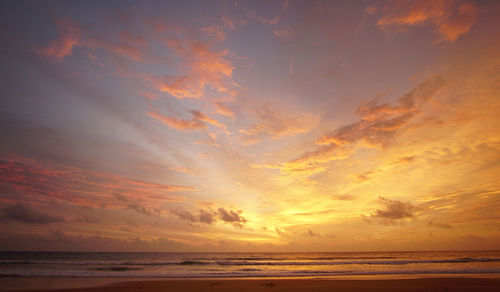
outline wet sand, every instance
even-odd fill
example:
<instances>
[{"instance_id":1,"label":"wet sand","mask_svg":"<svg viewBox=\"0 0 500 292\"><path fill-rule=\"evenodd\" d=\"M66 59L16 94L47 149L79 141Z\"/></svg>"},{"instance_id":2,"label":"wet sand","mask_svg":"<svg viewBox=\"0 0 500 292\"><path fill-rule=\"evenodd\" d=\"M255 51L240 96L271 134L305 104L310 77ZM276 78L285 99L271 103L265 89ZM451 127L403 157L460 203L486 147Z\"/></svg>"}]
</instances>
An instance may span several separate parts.
<instances>
[{"instance_id":1,"label":"wet sand","mask_svg":"<svg viewBox=\"0 0 500 292\"><path fill-rule=\"evenodd\" d=\"M0 278L0 291L43 291L100 292L138 291L145 292L164 292L177 291L181 292L202 291L227 291L246 292L271 291L275 292L282 291L369 291L373 292L380 291L500 291L500 279L482 278L438 278L416 279L345 280L335 279L233 279L229 280L223 279L196 279L190 280L186 279L178 280L171 279L142 280L84 279L17 278Z\"/></svg>"}]
</instances>

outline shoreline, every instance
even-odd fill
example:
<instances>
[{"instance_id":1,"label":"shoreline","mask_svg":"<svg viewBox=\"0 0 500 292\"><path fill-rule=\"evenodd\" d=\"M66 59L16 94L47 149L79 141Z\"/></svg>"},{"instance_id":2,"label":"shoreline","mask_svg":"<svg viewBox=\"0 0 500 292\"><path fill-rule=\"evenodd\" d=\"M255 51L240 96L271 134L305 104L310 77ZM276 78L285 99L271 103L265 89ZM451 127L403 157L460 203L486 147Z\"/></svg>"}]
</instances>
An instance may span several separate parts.
<instances>
[{"instance_id":1,"label":"shoreline","mask_svg":"<svg viewBox=\"0 0 500 292\"><path fill-rule=\"evenodd\" d=\"M57 290L63 292L99 292L140 291L144 292L175 291L189 292L194 291L229 291L250 292L269 291L270 287L274 291L368 291L500 291L500 278L491 275L491 277L443 276L436 275L436 277L392 278L383 277L375 278L346 277L340 278L241 278L134 278L63 278L29 277L0 277L0 291L35 291L40 292Z\"/></svg>"}]
</instances>

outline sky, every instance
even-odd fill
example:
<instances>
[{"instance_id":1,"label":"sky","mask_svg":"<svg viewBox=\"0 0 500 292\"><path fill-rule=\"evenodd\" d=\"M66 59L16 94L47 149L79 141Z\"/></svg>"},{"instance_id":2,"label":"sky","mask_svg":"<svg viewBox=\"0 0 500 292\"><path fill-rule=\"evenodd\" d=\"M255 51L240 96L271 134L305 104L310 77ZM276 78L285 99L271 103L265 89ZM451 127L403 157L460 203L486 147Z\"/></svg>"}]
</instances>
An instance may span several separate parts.
<instances>
[{"instance_id":1,"label":"sky","mask_svg":"<svg viewBox=\"0 0 500 292\"><path fill-rule=\"evenodd\" d=\"M177 251L218 252L445 250L497 249L500 244L500 9L499 1L445 0L381 1L57 1L0 1L0 121L0 250Z\"/></svg>"}]
</instances>

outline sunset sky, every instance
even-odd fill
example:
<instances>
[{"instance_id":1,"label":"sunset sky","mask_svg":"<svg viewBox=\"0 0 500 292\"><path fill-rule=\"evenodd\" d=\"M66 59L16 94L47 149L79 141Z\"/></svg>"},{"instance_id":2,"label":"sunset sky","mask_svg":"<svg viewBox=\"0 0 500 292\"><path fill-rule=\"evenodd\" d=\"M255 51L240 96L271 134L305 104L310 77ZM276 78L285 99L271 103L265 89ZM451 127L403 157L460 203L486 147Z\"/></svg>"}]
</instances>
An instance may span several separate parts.
<instances>
[{"instance_id":1,"label":"sunset sky","mask_svg":"<svg viewBox=\"0 0 500 292\"><path fill-rule=\"evenodd\" d=\"M349 251L498 249L500 242L500 2L467 0L365 1L0 1L0 83L0 250L177 251Z\"/></svg>"}]
</instances>

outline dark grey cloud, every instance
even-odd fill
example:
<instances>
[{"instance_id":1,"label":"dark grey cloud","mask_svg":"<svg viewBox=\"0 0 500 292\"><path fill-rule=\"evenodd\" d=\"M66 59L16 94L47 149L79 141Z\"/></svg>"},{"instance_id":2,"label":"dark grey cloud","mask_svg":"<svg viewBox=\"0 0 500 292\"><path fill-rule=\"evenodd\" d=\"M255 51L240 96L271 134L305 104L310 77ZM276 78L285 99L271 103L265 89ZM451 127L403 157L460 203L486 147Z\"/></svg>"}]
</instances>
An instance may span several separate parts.
<instances>
[{"instance_id":1,"label":"dark grey cloud","mask_svg":"<svg viewBox=\"0 0 500 292\"><path fill-rule=\"evenodd\" d=\"M141 205L141 204L137 202L134 202L127 204L127 208L134 211L150 216L158 216L161 212L161 210L157 208L149 208L149 209Z\"/></svg>"},{"instance_id":2,"label":"dark grey cloud","mask_svg":"<svg viewBox=\"0 0 500 292\"><path fill-rule=\"evenodd\" d=\"M161 209L157 208L147 208L145 207L136 200L131 199L125 196L115 192L113 196L120 201L125 203L126 208L149 216L157 216L161 213Z\"/></svg>"},{"instance_id":3,"label":"dark grey cloud","mask_svg":"<svg viewBox=\"0 0 500 292\"><path fill-rule=\"evenodd\" d=\"M216 218L215 214L209 211L201 210L199 210L199 214L198 216L199 222L205 223L207 224L211 224L216 221Z\"/></svg>"},{"instance_id":4,"label":"dark grey cloud","mask_svg":"<svg viewBox=\"0 0 500 292\"><path fill-rule=\"evenodd\" d=\"M245 224L247 221L244 217L240 215L243 212L240 210L236 211L236 212L232 210L226 210L223 208L219 208L218 210L219 218L223 221L227 223L231 223L232 225L236 227L241 228L243 227L242 224Z\"/></svg>"},{"instance_id":5,"label":"dark grey cloud","mask_svg":"<svg viewBox=\"0 0 500 292\"><path fill-rule=\"evenodd\" d=\"M410 219L415 217L416 207L407 202L403 202L395 200L390 200L383 197L379 198L380 203L385 204L385 209L378 209L369 217L374 218L384 219L384 223L388 223L393 224L397 223L399 220Z\"/></svg>"},{"instance_id":6,"label":"dark grey cloud","mask_svg":"<svg viewBox=\"0 0 500 292\"><path fill-rule=\"evenodd\" d=\"M283 237L285 237L291 235L287 232L276 227L275 226L275 230L278 235L278 236Z\"/></svg>"},{"instance_id":7,"label":"dark grey cloud","mask_svg":"<svg viewBox=\"0 0 500 292\"><path fill-rule=\"evenodd\" d=\"M306 231L306 235L311 237L318 236L318 234L313 232L313 231L309 229Z\"/></svg>"},{"instance_id":8,"label":"dark grey cloud","mask_svg":"<svg viewBox=\"0 0 500 292\"><path fill-rule=\"evenodd\" d=\"M342 195L333 195L332 197L336 200L347 201L351 200L355 200L357 197L352 195L346 194Z\"/></svg>"},{"instance_id":9,"label":"dark grey cloud","mask_svg":"<svg viewBox=\"0 0 500 292\"><path fill-rule=\"evenodd\" d=\"M455 228L451 225L447 223L442 222L430 221L428 222L428 226L433 226L445 229L452 229Z\"/></svg>"},{"instance_id":10,"label":"dark grey cloud","mask_svg":"<svg viewBox=\"0 0 500 292\"><path fill-rule=\"evenodd\" d=\"M198 218L190 212L189 211L181 210L172 210L171 212L179 217L179 219L186 221L195 222L200 222Z\"/></svg>"},{"instance_id":11,"label":"dark grey cloud","mask_svg":"<svg viewBox=\"0 0 500 292\"><path fill-rule=\"evenodd\" d=\"M200 209L197 215L185 210L172 210L171 213L177 215L179 219L190 222L195 223L213 224L218 221L221 221L225 223L228 223L238 228L243 228L243 225L248 221L241 215L243 211L239 210L236 211L232 210L227 210L224 208L218 208L217 211Z\"/></svg>"},{"instance_id":12,"label":"dark grey cloud","mask_svg":"<svg viewBox=\"0 0 500 292\"><path fill-rule=\"evenodd\" d=\"M25 223L30 224L44 224L62 222L66 221L64 217L57 216L44 213L32 207L30 207L20 204L8 206L0 209L0 221L5 221L9 222L13 221Z\"/></svg>"}]
</instances>

